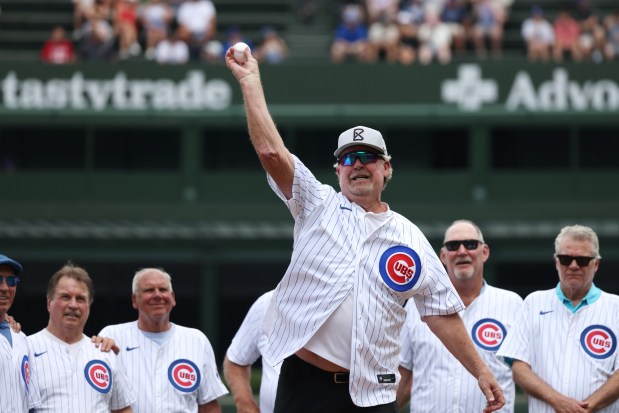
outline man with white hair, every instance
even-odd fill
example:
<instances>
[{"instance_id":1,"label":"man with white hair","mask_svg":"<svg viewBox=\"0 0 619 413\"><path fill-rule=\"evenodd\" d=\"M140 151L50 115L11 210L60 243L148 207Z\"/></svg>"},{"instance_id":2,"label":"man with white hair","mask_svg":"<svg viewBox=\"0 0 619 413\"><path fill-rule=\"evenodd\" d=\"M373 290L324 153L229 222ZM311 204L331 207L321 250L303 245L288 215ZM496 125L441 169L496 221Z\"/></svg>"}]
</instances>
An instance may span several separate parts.
<instances>
[{"instance_id":1,"label":"man with white hair","mask_svg":"<svg viewBox=\"0 0 619 413\"><path fill-rule=\"evenodd\" d=\"M162 269L154 268L146 268L137 272L133 278L132 297L133 307L138 310L138 320L122 324L107 326L101 331L100 336L113 338L121 348L120 359L134 387L136 402L132 410L137 413L184 413L188 412L209 413L222 413L217 399L228 392L219 377L212 347L206 336L199 330L180 326L170 322L170 312L176 304L170 275Z\"/></svg>"}]
</instances>

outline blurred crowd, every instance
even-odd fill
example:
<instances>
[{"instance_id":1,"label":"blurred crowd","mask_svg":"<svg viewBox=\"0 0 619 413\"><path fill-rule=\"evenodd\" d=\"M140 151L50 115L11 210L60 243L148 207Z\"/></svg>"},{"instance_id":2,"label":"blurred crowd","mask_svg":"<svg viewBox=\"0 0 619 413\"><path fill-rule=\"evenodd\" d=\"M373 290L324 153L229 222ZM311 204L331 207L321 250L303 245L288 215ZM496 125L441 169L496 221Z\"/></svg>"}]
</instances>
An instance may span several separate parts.
<instances>
[{"instance_id":1,"label":"blurred crowd","mask_svg":"<svg viewBox=\"0 0 619 413\"><path fill-rule=\"evenodd\" d=\"M372 63L380 60L394 63L409 64L417 61L424 65L432 62L447 63L455 57L469 53L479 59L502 57L503 51L505 25L509 21L513 0L345 0L339 2L337 9L338 25L335 32L330 53L332 62L354 61ZM619 5L616 11L604 16L595 9L593 0L567 0L561 3L560 11L548 21L541 6L532 7L530 18L523 21L521 33L529 61L562 61L567 58L577 61L591 61L598 62L614 59L619 51Z\"/></svg>"},{"instance_id":2,"label":"blurred crowd","mask_svg":"<svg viewBox=\"0 0 619 413\"><path fill-rule=\"evenodd\" d=\"M285 39L274 27L266 26L250 39L239 26L230 26L218 32L216 8L211 0L74 0L73 31L67 34L62 27L55 27L41 52L41 58L48 63L68 63L76 61L148 59L163 64L195 62L221 63L228 48L238 41L243 41L251 47L253 55L261 62L277 64L287 60L289 50ZM336 26L329 52L331 61L338 63L350 61L368 63L383 61L408 65L416 62L427 64L434 62L447 63L460 56L474 56L479 59L496 58L503 56L505 26L509 19L514 0L331 0ZM545 61L561 62L565 60L599 62L615 59L619 51L619 5L616 11L604 14L596 10L594 0L564 0L559 10L554 7L547 16L542 1L530 10L530 16L522 22L521 35L530 62ZM311 22L317 10L316 0L295 0L300 24Z\"/></svg>"},{"instance_id":3,"label":"blurred crowd","mask_svg":"<svg viewBox=\"0 0 619 413\"><path fill-rule=\"evenodd\" d=\"M218 33L216 8L211 0L73 0L74 7L73 20L73 31L69 34L60 26L54 28L49 39L43 45L41 57L44 62L62 64L77 61L100 61L142 59L152 60L162 64L177 64L202 61L212 63L223 62L226 49L238 41L245 41L252 49L252 53L259 61L276 64L284 61L288 54L288 48L285 41L272 26L264 26L256 42L245 37L238 26L231 26L223 33Z\"/></svg>"}]
</instances>

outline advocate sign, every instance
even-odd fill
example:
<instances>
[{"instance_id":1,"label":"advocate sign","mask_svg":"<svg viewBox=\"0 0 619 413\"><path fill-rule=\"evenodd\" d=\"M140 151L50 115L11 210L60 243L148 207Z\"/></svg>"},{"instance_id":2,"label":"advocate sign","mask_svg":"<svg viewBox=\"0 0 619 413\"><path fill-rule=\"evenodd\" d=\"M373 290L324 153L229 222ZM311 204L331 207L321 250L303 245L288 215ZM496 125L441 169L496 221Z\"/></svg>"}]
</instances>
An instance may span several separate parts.
<instances>
[{"instance_id":1,"label":"advocate sign","mask_svg":"<svg viewBox=\"0 0 619 413\"><path fill-rule=\"evenodd\" d=\"M459 65L457 79L447 79L440 85L443 102L455 104L462 110L472 112L480 111L485 104L501 104L508 113L523 109L529 111L559 112L568 110L581 111L589 111L610 112L619 110L619 85L612 79L606 79L588 80L581 82L570 79L570 75L567 69L558 67L553 70L551 77L536 85L531 75L525 70L519 70L515 75L511 83L502 85L507 91L507 96L504 101L500 102L500 85L495 79L482 77L481 67L475 64Z\"/></svg>"}]
</instances>

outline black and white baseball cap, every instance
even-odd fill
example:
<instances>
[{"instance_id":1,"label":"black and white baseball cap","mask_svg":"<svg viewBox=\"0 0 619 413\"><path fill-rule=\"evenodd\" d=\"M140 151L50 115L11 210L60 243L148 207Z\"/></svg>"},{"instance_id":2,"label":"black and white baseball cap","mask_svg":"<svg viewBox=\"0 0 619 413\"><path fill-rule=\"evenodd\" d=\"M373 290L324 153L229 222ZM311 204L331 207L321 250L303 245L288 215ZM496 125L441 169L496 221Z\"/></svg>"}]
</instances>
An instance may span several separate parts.
<instances>
[{"instance_id":1,"label":"black and white baseball cap","mask_svg":"<svg viewBox=\"0 0 619 413\"><path fill-rule=\"evenodd\" d=\"M352 146L361 145L367 146L378 151L378 152L386 156L387 152L386 145L381 133L374 129L363 126L357 126L347 130L340 134L338 141L338 147L334 154L336 158L347 148Z\"/></svg>"}]
</instances>

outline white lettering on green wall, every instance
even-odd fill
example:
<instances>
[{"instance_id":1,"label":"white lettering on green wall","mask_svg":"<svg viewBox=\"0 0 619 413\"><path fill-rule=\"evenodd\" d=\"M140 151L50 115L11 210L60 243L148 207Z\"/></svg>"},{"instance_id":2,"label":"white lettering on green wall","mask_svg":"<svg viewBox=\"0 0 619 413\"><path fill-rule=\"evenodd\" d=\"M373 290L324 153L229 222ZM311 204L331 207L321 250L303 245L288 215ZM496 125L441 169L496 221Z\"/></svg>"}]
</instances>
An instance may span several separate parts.
<instances>
[{"instance_id":1,"label":"white lettering on green wall","mask_svg":"<svg viewBox=\"0 0 619 413\"><path fill-rule=\"evenodd\" d=\"M1 82L3 102L5 108L27 110L53 109L90 110L101 111L106 109L129 110L199 110L204 109L221 110L230 106L232 99L232 89L228 83L220 79L206 80L203 72L196 70L187 72L184 79L177 81L166 79L149 80L145 79L128 79L123 72L119 72L111 79L85 79L81 72L75 72L70 79L20 79L15 72L9 72Z\"/></svg>"}]
</instances>

